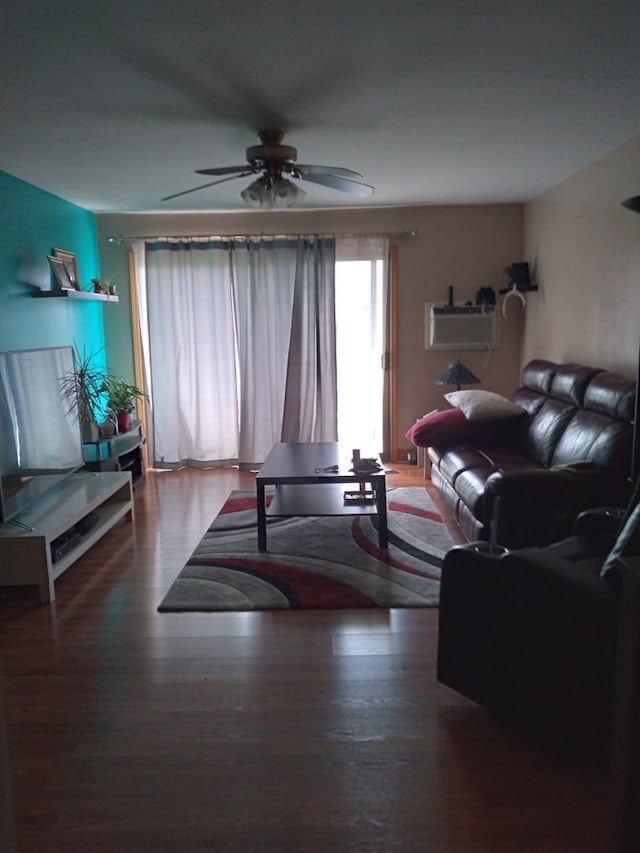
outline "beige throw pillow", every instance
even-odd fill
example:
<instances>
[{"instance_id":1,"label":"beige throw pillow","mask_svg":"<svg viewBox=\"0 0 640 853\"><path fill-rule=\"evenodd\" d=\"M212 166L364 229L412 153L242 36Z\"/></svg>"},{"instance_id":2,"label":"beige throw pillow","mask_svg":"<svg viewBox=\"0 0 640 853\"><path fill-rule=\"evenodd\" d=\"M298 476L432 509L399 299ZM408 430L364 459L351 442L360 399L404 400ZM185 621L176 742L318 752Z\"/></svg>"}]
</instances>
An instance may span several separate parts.
<instances>
[{"instance_id":1,"label":"beige throw pillow","mask_svg":"<svg viewBox=\"0 0 640 853\"><path fill-rule=\"evenodd\" d=\"M502 420L522 415L524 411L521 407L504 397L496 393L482 390L464 390L447 393L443 396L454 407L460 409L469 421L479 421Z\"/></svg>"}]
</instances>

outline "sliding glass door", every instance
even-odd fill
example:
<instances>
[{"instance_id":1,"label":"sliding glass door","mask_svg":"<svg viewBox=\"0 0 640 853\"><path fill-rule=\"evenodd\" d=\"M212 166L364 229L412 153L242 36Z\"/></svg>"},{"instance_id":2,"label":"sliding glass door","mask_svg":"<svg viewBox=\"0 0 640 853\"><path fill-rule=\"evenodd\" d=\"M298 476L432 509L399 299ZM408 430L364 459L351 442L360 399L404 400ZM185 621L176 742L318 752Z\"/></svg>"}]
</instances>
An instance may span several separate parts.
<instances>
[{"instance_id":1,"label":"sliding glass door","mask_svg":"<svg viewBox=\"0 0 640 853\"><path fill-rule=\"evenodd\" d=\"M338 415L338 441L351 448L359 448L363 456L374 456L380 453L389 453L389 448L385 447L384 414L387 338L387 316L388 248L386 240L361 238L347 239L338 238L336 248L336 336Z\"/></svg>"}]
</instances>

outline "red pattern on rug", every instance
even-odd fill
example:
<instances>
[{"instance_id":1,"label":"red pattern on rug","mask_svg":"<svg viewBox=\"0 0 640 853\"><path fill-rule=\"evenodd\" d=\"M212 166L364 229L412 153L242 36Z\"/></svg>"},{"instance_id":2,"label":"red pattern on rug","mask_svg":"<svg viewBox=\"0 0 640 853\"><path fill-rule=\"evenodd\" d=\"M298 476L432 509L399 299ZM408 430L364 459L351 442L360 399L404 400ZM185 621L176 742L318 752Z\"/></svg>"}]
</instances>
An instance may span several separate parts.
<instances>
[{"instance_id":1,"label":"red pattern on rug","mask_svg":"<svg viewBox=\"0 0 640 853\"><path fill-rule=\"evenodd\" d=\"M419 517L426 518L439 523L444 523L442 516L438 512L426 510L406 504L393 501L389 501L388 506L388 510L392 510L409 514Z\"/></svg>"},{"instance_id":2,"label":"red pattern on rug","mask_svg":"<svg viewBox=\"0 0 640 853\"><path fill-rule=\"evenodd\" d=\"M256 512L256 495L248 495L238 498L229 497L218 514L219 516L228 515L237 512L249 510ZM267 495L265 499L265 504L268 508L272 499L272 495Z\"/></svg>"},{"instance_id":3,"label":"red pattern on rug","mask_svg":"<svg viewBox=\"0 0 640 853\"><path fill-rule=\"evenodd\" d=\"M372 608L377 606L370 598L352 587L311 571L307 568L302 569L287 565L271 565L259 559L244 559L224 558L208 560L200 558L197 565L209 564L216 566L232 567L274 584L287 598L293 607L305 609L309 608L332 609L355 608Z\"/></svg>"},{"instance_id":4,"label":"red pattern on rug","mask_svg":"<svg viewBox=\"0 0 640 853\"><path fill-rule=\"evenodd\" d=\"M419 571L408 565L391 557L389 551L381 548L374 542L367 537L363 532L360 518L356 518L353 523L352 529L352 533L354 540L361 549L379 561L399 570L422 577L428 577L439 581L439 574L431 573L424 570Z\"/></svg>"}]
</instances>

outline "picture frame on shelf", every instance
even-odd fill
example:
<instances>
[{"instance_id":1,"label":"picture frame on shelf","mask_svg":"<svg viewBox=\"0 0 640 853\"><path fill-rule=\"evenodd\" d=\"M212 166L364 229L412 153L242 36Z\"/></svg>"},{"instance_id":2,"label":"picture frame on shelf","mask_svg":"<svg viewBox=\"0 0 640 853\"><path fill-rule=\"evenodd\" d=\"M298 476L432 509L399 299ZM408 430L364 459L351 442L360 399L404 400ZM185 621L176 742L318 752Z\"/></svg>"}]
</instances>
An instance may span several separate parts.
<instances>
[{"instance_id":1,"label":"picture frame on shelf","mask_svg":"<svg viewBox=\"0 0 640 853\"><path fill-rule=\"evenodd\" d=\"M78 271L76 258L76 254L63 249L54 248L53 253L54 257L60 258L63 262L67 272L67 276L72 285L71 289L80 290Z\"/></svg>"},{"instance_id":2,"label":"picture frame on shelf","mask_svg":"<svg viewBox=\"0 0 640 853\"><path fill-rule=\"evenodd\" d=\"M73 290L77 289L71 281L68 274L67 267L63 259L56 256L48 256L49 264L54 276L58 288L62 290Z\"/></svg>"}]
</instances>

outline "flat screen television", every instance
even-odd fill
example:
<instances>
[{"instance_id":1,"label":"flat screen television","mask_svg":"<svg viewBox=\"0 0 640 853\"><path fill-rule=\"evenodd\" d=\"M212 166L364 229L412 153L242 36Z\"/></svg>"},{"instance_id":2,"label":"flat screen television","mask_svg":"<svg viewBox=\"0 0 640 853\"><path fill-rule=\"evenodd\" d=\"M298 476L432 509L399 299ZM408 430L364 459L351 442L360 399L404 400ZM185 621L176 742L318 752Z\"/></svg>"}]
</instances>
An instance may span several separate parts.
<instances>
[{"instance_id":1,"label":"flat screen television","mask_svg":"<svg viewBox=\"0 0 640 853\"><path fill-rule=\"evenodd\" d=\"M69 410L69 404L61 392L61 379L74 368L74 356L72 347L54 347L0 353L0 522L8 522L29 510L35 501L83 465L83 458L80 427L77 412Z\"/></svg>"}]
</instances>

